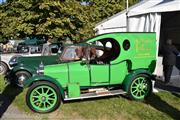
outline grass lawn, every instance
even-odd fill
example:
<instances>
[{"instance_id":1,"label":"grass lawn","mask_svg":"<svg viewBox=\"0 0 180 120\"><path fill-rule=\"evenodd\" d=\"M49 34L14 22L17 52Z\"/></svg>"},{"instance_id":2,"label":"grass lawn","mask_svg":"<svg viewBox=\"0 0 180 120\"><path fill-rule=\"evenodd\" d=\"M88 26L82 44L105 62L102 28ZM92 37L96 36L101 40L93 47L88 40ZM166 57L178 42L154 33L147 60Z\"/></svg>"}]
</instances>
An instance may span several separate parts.
<instances>
[{"instance_id":1,"label":"grass lawn","mask_svg":"<svg viewBox=\"0 0 180 120\"><path fill-rule=\"evenodd\" d=\"M1 76L0 78L0 95L5 94L11 100L13 105L18 107L21 111L25 112L29 115L32 115L34 119L43 119L47 120L54 119L71 119L84 120L88 119L92 120L96 119L97 120L132 120L130 119L137 120L141 120L139 119L148 120L168 120L175 119L180 120L180 94L167 92L160 92L156 94L152 94L146 101L142 102L138 102L130 100L123 96L118 96L101 98L71 101L63 103L59 108L59 109L54 112L46 114L42 114L34 113L26 106L25 97L27 89L23 90L10 86L5 86ZM0 99L0 103L2 102Z\"/></svg>"}]
</instances>

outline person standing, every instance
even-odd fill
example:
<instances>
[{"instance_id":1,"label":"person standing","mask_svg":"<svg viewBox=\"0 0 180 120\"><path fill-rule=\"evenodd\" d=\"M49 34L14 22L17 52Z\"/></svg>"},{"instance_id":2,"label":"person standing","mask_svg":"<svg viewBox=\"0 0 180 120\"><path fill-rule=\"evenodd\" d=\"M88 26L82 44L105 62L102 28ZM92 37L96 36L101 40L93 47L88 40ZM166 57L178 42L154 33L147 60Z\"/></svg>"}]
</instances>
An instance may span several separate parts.
<instances>
[{"instance_id":1,"label":"person standing","mask_svg":"<svg viewBox=\"0 0 180 120\"><path fill-rule=\"evenodd\" d=\"M47 43L43 44L42 53L43 56L46 56L51 54L50 46L49 45L51 44L52 40L53 39L49 37L47 41Z\"/></svg>"},{"instance_id":2,"label":"person standing","mask_svg":"<svg viewBox=\"0 0 180 120\"><path fill-rule=\"evenodd\" d=\"M163 47L163 68L164 76L165 80L164 83L167 84L170 82L171 75L172 73L173 67L176 63L176 58L179 53L179 52L173 44L172 46L172 41L171 39L167 39L166 43Z\"/></svg>"}]
</instances>

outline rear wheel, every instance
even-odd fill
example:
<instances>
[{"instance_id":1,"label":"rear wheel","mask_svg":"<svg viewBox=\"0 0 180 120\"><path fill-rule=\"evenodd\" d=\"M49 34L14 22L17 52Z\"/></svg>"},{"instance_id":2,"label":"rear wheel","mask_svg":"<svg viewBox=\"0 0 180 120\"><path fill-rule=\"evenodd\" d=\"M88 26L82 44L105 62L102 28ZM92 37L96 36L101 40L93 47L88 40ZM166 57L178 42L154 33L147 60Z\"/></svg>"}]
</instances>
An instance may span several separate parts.
<instances>
[{"instance_id":1,"label":"rear wheel","mask_svg":"<svg viewBox=\"0 0 180 120\"><path fill-rule=\"evenodd\" d=\"M15 73L16 79L16 83L19 87L23 87L23 81L28 79L32 76L31 75L29 72L25 71L19 71Z\"/></svg>"},{"instance_id":2,"label":"rear wheel","mask_svg":"<svg viewBox=\"0 0 180 120\"><path fill-rule=\"evenodd\" d=\"M128 88L128 94L131 99L138 100L143 100L147 97L149 96L152 91L152 85L150 77L146 75L142 74L139 75L132 79L130 84Z\"/></svg>"},{"instance_id":3,"label":"rear wheel","mask_svg":"<svg viewBox=\"0 0 180 120\"><path fill-rule=\"evenodd\" d=\"M29 89L26 96L26 102L29 108L34 111L37 112L42 113L46 113L51 112L57 109L59 106L61 102L61 99L59 89L53 84L49 82L43 81L39 82L37 82L32 85Z\"/></svg>"},{"instance_id":4,"label":"rear wheel","mask_svg":"<svg viewBox=\"0 0 180 120\"><path fill-rule=\"evenodd\" d=\"M1 61L0 64L0 75L5 75L3 74L7 73L8 69L8 67L5 63Z\"/></svg>"}]
</instances>

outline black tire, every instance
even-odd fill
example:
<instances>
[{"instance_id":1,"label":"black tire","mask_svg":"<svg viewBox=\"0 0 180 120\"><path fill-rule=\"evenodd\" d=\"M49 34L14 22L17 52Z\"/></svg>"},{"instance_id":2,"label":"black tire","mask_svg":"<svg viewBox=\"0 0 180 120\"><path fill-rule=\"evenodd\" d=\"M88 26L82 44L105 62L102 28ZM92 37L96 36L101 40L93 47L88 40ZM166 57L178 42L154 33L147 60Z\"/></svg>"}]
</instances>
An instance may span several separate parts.
<instances>
[{"instance_id":1,"label":"black tire","mask_svg":"<svg viewBox=\"0 0 180 120\"><path fill-rule=\"evenodd\" d=\"M17 85L17 86L22 87L23 87L23 85L21 81L22 81L26 80L32 76L29 72L25 71L17 71L15 74L15 79L16 77L15 82Z\"/></svg>"},{"instance_id":2,"label":"black tire","mask_svg":"<svg viewBox=\"0 0 180 120\"><path fill-rule=\"evenodd\" d=\"M128 87L128 97L133 100L141 101L147 98L152 92L152 84L151 79L148 75L144 74L140 74L132 78L130 83ZM138 85L137 85L140 80L142 80L140 84Z\"/></svg>"},{"instance_id":3,"label":"black tire","mask_svg":"<svg viewBox=\"0 0 180 120\"><path fill-rule=\"evenodd\" d=\"M36 82L32 84L28 90L26 96L26 103L29 108L33 111L40 113L48 113L53 111L57 109L60 105L62 100L61 97L59 88L55 85L49 82L45 81L38 81L40 82ZM33 95L33 90L39 89L37 88L39 87L43 87L41 86L46 86L52 88L52 90L54 90L57 97L55 98L57 98L55 103L54 104L50 109L46 110L40 110L42 109L37 110L32 104L34 103L31 103L30 98L31 100L31 95ZM42 96L40 102L42 103L38 103L41 105L43 102L42 98L43 100ZM34 97L33 100L35 99ZM44 98L47 99L49 98ZM41 96L40 94L39 96Z\"/></svg>"},{"instance_id":4,"label":"black tire","mask_svg":"<svg viewBox=\"0 0 180 120\"><path fill-rule=\"evenodd\" d=\"M2 75L6 74L9 69L7 64L1 61L0 64L0 68L1 66L0 71L0 75Z\"/></svg>"}]
</instances>

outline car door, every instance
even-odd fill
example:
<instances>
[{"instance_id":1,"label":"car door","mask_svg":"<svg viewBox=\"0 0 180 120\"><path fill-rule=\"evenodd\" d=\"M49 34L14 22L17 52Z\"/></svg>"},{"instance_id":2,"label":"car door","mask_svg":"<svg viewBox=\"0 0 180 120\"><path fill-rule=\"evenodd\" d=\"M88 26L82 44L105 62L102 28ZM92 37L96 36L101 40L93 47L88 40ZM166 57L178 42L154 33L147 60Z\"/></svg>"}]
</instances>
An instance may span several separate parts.
<instances>
[{"instance_id":1,"label":"car door","mask_svg":"<svg viewBox=\"0 0 180 120\"><path fill-rule=\"evenodd\" d=\"M81 86L90 86L90 78L89 69L87 65L88 64L81 64L81 61L76 61L78 62L72 62L68 63L69 73L69 77L70 83L77 83Z\"/></svg>"},{"instance_id":2,"label":"car door","mask_svg":"<svg viewBox=\"0 0 180 120\"><path fill-rule=\"evenodd\" d=\"M79 58L78 57L76 53L76 49L80 47L81 46L68 46L70 47L66 47L63 52L60 58L61 62L67 62L68 73L68 77L69 83L76 83L80 85L81 86L89 86L90 84L90 78L89 69L87 65L88 64L83 63L83 65L81 59Z\"/></svg>"},{"instance_id":3,"label":"car door","mask_svg":"<svg viewBox=\"0 0 180 120\"><path fill-rule=\"evenodd\" d=\"M91 80L91 84L96 84L103 83L101 84L105 83L103 84L109 84L110 76L109 75L110 65L108 64L90 64L90 72Z\"/></svg>"},{"instance_id":4,"label":"car door","mask_svg":"<svg viewBox=\"0 0 180 120\"><path fill-rule=\"evenodd\" d=\"M96 47L91 47L90 50L90 60L91 58L89 65L90 69L91 83L92 84L109 84L110 78L110 74L109 76L110 70L110 64L106 63L105 64L102 60L101 62L101 57L103 57L105 50L104 52L104 47L102 43L100 43L100 40L98 44L100 44L95 46Z\"/></svg>"},{"instance_id":5,"label":"car door","mask_svg":"<svg viewBox=\"0 0 180 120\"><path fill-rule=\"evenodd\" d=\"M121 54L120 53L120 45L118 41L116 39L112 38L106 38L98 40L98 44L96 40L97 45L102 46L103 46L104 49L100 49L100 51L103 53L98 55L97 59L103 62L99 64L97 61L97 64L90 64L91 76L91 83L96 83L113 84L121 84L124 78L127 73L127 65L126 61L120 59Z\"/></svg>"}]
</instances>

